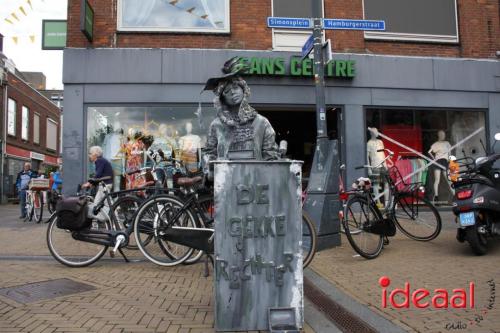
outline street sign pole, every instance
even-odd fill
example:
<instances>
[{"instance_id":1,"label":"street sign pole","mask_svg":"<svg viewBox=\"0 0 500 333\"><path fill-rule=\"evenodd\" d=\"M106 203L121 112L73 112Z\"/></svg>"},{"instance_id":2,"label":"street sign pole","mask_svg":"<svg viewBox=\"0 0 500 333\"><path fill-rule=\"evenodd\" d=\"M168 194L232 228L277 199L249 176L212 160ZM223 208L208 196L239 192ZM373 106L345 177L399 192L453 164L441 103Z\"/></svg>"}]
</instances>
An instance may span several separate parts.
<instances>
[{"instance_id":1,"label":"street sign pole","mask_svg":"<svg viewBox=\"0 0 500 333\"><path fill-rule=\"evenodd\" d=\"M325 99L324 62L322 48L323 47L322 32L323 28L322 9L322 0L314 0L312 6L313 6L312 10L314 26L313 28L314 48L314 77L315 81L316 103L317 131L317 141L327 140L326 112Z\"/></svg>"}]
</instances>

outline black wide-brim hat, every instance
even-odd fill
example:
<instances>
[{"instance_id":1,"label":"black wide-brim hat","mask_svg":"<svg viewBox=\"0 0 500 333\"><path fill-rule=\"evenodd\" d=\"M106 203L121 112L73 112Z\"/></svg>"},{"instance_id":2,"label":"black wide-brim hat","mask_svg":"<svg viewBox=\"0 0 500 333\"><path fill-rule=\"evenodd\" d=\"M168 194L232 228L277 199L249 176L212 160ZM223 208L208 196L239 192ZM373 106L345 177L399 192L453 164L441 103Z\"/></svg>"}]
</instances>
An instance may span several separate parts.
<instances>
[{"instance_id":1,"label":"black wide-brim hat","mask_svg":"<svg viewBox=\"0 0 500 333\"><path fill-rule=\"evenodd\" d=\"M215 90L218 86L220 82L224 81L228 81L237 76L245 72L249 68L245 61L241 58L236 56L232 58L225 62L221 70L224 74L223 76L208 79L202 91L209 90Z\"/></svg>"}]
</instances>

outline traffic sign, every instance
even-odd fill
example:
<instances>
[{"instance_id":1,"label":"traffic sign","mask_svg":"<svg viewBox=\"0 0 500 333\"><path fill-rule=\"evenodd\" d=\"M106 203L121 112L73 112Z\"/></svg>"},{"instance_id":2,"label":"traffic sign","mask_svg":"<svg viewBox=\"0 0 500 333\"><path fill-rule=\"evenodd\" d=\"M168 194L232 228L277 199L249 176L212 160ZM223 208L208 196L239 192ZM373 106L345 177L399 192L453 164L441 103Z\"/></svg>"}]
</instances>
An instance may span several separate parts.
<instances>
[{"instance_id":1,"label":"traffic sign","mask_svg":"<svg viewBox=\"0 0 500 333\"><path fill-rule=\"evenodd\" d=\"M267 17L267 24L269 28L275 28L298 29L307 29L312 27L311 19L307 18L296 18L276 17Z\"/></svg>"},{"instance_id":2,"label":"traffic sign","mask_svg":"<svg viewBox=\"0 0 500 333\"><path fill-rule=\"evenodd\" d=\"M303 58L307 57L313 48L314 46L314 37L312 33L306 41L302 48L302 52L301 54L302 58Z\"/></svg>"},{"instance_id":3,"label":"traffic sign","mask_svg":"<svg viewBox=\"0 0 500 333\"><path fill-rule=\"evenodd\" d=\"M369 20L362 20L340 19L323 19L324 29L335 30L370 30L385 31L385 21Z\"/></svg>"}]
</instances>

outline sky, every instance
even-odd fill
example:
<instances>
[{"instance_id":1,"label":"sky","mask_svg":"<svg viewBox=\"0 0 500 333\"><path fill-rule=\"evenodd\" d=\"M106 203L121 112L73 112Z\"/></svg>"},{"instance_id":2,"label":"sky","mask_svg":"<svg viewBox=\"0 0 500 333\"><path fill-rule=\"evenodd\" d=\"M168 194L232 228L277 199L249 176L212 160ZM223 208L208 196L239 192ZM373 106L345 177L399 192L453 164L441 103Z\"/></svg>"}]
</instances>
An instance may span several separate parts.
<instances>
[{"instance_id":1,"label":"sky","mask_svg":"<svg viewBox=\"0 0 500 333\"><path fill-rule=\"evenodd\" d=\"M67 19L67 0L0 0L0 32L4 37L4 54L14 62L18 70L25 71L43 72L46 77L46 85L47 89L63 89L62 78L62 50L42 50L41 45L42 23L43 19ZM14 37L17 37L17 45L14 41ZM20 20L16 20L12 13ZM24 9L25 15L20 8ZM12 22L14 24L9 23L6 19Z\"/></svg>"}]
</instances>

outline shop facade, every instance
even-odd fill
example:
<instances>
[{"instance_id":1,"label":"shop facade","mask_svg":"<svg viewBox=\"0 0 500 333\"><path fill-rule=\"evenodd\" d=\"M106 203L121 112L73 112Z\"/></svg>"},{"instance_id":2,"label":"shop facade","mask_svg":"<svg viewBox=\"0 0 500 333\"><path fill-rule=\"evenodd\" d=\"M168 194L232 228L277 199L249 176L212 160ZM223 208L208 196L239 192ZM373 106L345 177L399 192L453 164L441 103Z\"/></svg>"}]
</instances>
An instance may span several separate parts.
<instances>
[{"instance_id":1,"label":"shop facade","mask_svg":"<svg viewBox=\"0 0 500 333\"><path fill-rule=\"evenodd\" d=\"M289 52L173 49L68 49L64 51L65 116L63 155L65 171L71 170L71 176L65 178L64 191L72 194L78 184L93 173L87 158L88 147L95 145L103 146L105 156L113 162L117 175L131 167L127 152L127 146L137 133L154 137L153 146L181 157L182 149L202 148L209 125L215 114L212 103L213 95L210 91L201 92L207 78L219 75L221 66L226 60L234 56L244 57L251 66L246 77L251 89L250 104L267 117L276 129L278 140L284 139L289 142L289 157L305 160L305 175L307 179L314 152L315 136L315 94L312 77L312 64L310 60L301 61L297 54ZM328 134L330 139L338 141L337 164L345 162L347 169L347 185L365 172L353 168L366 164L369 158L367 148L370 135L368 128L378 128L385 146L396 152L396 159L411 160L406 166L408 174L422 165L413 160L430 158L430 150L442 131L451 148L449 154L478 157L491 145L493 135L500 130L500 65L498 61L449 58L410 57L348 54L335 54L333 61L325 67ZM127 179L116 179L115 188L127 188ZM198 166L195 158L190 160L194 171ZM445 182L441 182L439 191L446 191ZM440 200L446 200L446 192L442 192ZM336 216L335 208L331 206L331 214Z\"/></svg>"}]
</instances>

